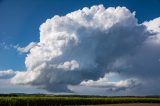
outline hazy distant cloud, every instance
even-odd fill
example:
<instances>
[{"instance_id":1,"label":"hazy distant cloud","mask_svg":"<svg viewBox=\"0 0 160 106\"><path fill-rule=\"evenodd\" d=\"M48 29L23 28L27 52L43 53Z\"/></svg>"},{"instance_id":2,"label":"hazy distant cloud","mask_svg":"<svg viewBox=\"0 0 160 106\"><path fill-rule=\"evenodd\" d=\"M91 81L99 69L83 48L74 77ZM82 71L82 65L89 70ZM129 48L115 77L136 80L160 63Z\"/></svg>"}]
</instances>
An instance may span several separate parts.
<instances>
[{"instance_id":1,"label":"hazy distant cloud","mask_svg":"<svg viewBox=\"0 0 160 106\"><path fill-rule=\"evenodd\" d=\"M126 7L113 7L105 8L103 5L93 6L90 8L86 7L81 10L74 11L64 16L55 16L51 19L47 19L45 23L40 26L40 41L37 43L33 43L33 42L24 48L18 49L23 52L28 52L25 62L27 70L24 72L17 73L15 77L12 78L12 83L17 84L27 84L48 90L54 92L68 92L73 91L67 87L70 85L73 86L79 85L95 87L104 87L113 91L119 91L129 89L135 89L141 81L141 88L147 87L150 92L152 86L149 85L155 83L153 90L160 94L158 82L160 81L159 77L160 75L160 61L159 63L160 55L160 50L159 35L160 29L158 23L160 19L158 18L154 20L140 24L137 23L137 19L135 17L135 12L131 13ZM116 77L109 81L107 75L111 72L115 73L122 78L118 79L120 80L114 81Z\"/></svg>"},{"instance_id":2,"label":"hazy distant cloud","mask_svg":"<svg viewBox=\"0 0 160 106\"><path fill-rule=\"evenodd\" d=\"M1 84L0 89L0 94L4 94L15 93L29 93L27 94L35 93L33 94L38 93L46 93L44 94L50 93L42 89L37 89L31 86L23 85L15 85L10 82L10 79L1 79L0 77L0 86Z\"/></svg>"},{"instance_id":3,"label":"hazy distant cloud","mask_svg":"<svg viewBox=\"0 0 160 106\"><path fill-rule=\"evenodd\" d=\"M0 79L8 79L14 77L16 75L16 71L10 70L0 70Z\"/></svg>"}]
</instances>

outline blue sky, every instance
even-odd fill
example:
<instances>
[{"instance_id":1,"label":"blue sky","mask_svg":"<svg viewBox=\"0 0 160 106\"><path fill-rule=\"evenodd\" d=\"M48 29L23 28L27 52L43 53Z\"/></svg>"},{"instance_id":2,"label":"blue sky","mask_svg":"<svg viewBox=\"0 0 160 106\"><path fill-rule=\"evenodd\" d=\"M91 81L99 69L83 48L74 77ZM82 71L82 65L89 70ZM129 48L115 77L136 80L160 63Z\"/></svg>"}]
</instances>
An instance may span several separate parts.
<instances>
[{"instance_id":1,"label":"blue sky","mask_svg":"<svg viewBox=\"0 0 160 106\"><path fill-rule=\"evenodd\" d=\"M54 15L58 15L62 16L70 12L80 9L84 7L89 7L93 5L103 4L105 7L118 6L125 6L132 11L136 11L136 18L138 18L139 23L143 22L144 21L151 20L159 16L160 14L160 1L158 0L105 0L81 0L77 1L73 0L65 1L67 0L13 0L1 0L0 3L0 15L1 13L0 22L0 41L1 43L5 42L8 45L12 44L13 45L19 44L22 47L27 45L32 41L39 41L39 27L45 20L54 16ZM24 60L26 55L22 54L20 55L16 50L12 49L4 49L4 47L0 47L0 70L4 70L10 68L10 69L19 70L24 70L25 68Z\"/></svg>"},{"instance_id":2,"label":"blue sky","mask_svg":"<svg viewBox=\"0 0 160 106\"><path fill-rule=\"evenodd\" d=\"M51 92L68 92L73 91L79 94L121 95L145 95L160 94L160 86L156 83L160 81L160 54L160 17L160 0L67 0L0 0L0 85L5 85L0 87L0 93L5 92L5 93L21 91L25 93L42 92L46 93ZM109 11L106 15L104 10ZM21 84L26 85L26 87L21 86ZM135 16L131 13L136 12ZM82 9L85 7L89 7L86 9ZM53 17L57 15L60 17ZM100 17L101 14L105 14ZM42 88L37 90L36 88ZM52 19L50 20L46 21L48 19Z\"/></svg>"}]
</instances>

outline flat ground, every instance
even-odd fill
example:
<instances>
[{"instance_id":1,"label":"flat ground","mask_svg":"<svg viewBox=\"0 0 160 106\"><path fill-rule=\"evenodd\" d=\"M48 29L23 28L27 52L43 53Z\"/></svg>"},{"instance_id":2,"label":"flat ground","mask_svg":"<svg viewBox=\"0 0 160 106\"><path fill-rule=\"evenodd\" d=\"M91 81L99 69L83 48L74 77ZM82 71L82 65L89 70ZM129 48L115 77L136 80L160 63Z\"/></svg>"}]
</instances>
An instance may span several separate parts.
<instances>
[{"instance_id":1,"label":"flat ground","mask_svg":"<svg viewBox=\"0 0 160 106\"><path fill-rule=\"evenodd\" d=\"M87 105L90 106L160 106L160 104L146 103L135 103L131 104L114 104L100 105Z\"/></svg>"}]
</instances>

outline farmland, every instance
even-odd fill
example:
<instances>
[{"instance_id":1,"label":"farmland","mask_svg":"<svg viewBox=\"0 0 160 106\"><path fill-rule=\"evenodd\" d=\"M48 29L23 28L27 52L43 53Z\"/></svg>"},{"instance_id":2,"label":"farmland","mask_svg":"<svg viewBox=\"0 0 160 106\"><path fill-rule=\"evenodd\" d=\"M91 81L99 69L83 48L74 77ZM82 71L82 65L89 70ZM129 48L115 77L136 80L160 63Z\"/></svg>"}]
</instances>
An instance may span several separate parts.
<instances>
[{"instance_id":1,"label":"farmland","mask_svg":"<svg viewBox=\"0 0 160 106\"><path fill-rule=\"evenodd\" d=\"M126 103L124 104L131 103L160 103L160 98L158 97L92 97L70 96L1 96L0 99L0 106L42 106L65 105L93 105L110 104L117 104Z\"/></svg>"}]
</instances>

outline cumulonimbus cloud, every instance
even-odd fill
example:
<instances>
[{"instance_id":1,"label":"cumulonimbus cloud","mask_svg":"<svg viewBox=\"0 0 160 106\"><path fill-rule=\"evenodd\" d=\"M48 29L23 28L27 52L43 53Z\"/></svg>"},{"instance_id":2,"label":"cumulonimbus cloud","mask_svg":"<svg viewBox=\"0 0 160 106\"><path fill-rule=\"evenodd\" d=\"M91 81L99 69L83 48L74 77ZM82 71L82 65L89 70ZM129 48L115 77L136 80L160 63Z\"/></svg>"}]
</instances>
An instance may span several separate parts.
<instances>
[{"instance_id":1,"label":"cumulonimbus cloud","mask_svg":"<svg viewBox=\"0 0 160 106\"><path fill-rule=\"evenodd\" d=\"M111 72L118 73L122 77L126 79L122 81L127 85L119 87L124 87L133 88L132 84L130 79L134 78L145 83L145 79L154 81L154 78L159 81L160 69L159 61L160 55L160 42L159 25L154 20L152 21L139 24L137 19L135 17L135 12L131 13L126 7L112 7L106 8L102 5L97 5L90 8L86 7L81 10L79 10L69 13L64 16L55 16L51 19L47 19L45 23L40 26L40 41L30 49L30 51L27 55L25 62L27 71L15 74L17 75L11 79L12 83L17 84L27 84L43 88L49 91L56 92L69 92L68 85L86 85L88 80L92 80L92 84L98 86L98 84L93 84L98 82L99 78L103 78L107 73ZM116 83L110 82L105 84L105 88L109 87L114 89L119 88ZM158 17L156 21L160 20ZM121 81L120 83L123 85Z\"/></svg>"}]
</instances>

